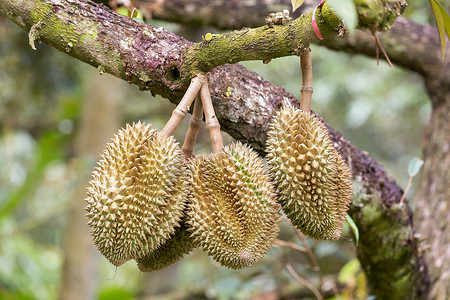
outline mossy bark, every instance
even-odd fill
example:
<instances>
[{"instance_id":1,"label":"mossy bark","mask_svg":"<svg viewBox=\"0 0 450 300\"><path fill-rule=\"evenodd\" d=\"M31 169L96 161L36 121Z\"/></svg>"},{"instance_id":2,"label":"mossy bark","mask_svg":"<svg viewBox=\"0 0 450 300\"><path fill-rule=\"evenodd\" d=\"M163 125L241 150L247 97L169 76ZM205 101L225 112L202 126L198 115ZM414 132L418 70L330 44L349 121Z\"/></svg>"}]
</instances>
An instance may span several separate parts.
<instances>
[{"instance_id":1,"label":"mossy bark","mask_svg":"<svg viewBox=\"0 0 450 300\"><path fill-rule=\"evenodd\" d=\"M318 39L312 28L312 11L294 20L288 22L282 25L267 25L255 28L243 28L241 30L219 35L214 35L209 39L194 45L186 50L185 56L185 61L191 69L202 71L208 71L217 66L234 63L241 61L256 60L269 60L273 58L295 55L299 56L309 50L309 45L314 41ZM315 18L322 36L326 37L330 35L337 34L342 26L342 22L330 8L326 2L321 9L317 10Z\"/></svg>"}]
</instances>

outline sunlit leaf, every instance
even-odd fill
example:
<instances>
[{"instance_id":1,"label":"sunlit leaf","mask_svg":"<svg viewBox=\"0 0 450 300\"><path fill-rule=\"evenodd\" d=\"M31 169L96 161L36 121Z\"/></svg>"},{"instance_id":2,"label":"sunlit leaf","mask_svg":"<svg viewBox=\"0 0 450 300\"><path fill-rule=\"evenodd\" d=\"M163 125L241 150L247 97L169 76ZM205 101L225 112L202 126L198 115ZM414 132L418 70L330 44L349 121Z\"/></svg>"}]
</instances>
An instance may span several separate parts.
<instances>
[{"instance_id":1,"label":"sunlit leaf","mask_svg":"<svg viewBox=\"0 0 450 300\"><path fill-rule=\"evenodd\" d=\"M437 26L437 27L439 34L441 46L442 56L442 60L444 60L445 56L446 47L446 43L445 34L450 40L450 17L440 3L435 0L429 0L431 5Z\"/></svg>"},{"instance_id":2,"label":"sunlit leaf","mask_svg":"<svg viewBox=\"0 0 450 300\"><path fill-rule=\"evenodd\" d=\"M424 161L418 158L419 157L415 157L411 159L411 160L408 167L408 173L410 177L414 177L419 171L424 162Z\"/></svg>"},{"instance_id":3,"label":"sunlit leaf","mask_svg":"<svg viewBox=\"0 0 450 300\"><path fill-rule=\"evenodd\" d=\"M357 16L356 7L353 1L354 0L328 0L329 5L330 4L334 11L341 19L345 21L346 26L349 31L351 31L356 28L357 22Z\"/></svg>"},{"instance_id":4,"label":"sunlit leaf","mask_svg":"<svg viewBox=\"0 0 450 300\"><path fill-rule=\"evenodd\" d=\"M338 274L338 282L341 283L346 283L350 281L351 279L355 278L357 273L361 268L359 260L355 258L346 263L340 270Z\"/></svg>"},{"instance_id":5,"label":"sunlit leaf","mask_svg":"<svg viewBox=\"0 0 450 300\"><path fill-rule=\"evenodd\" d=\"M293 12L301 6L304 2L304 0L291 0L291 3L293 8Z\"/></svg>"},{"instance_id":6,"label":"sunlit leaf","mask_svg":"<svg viewBox=\"0 0 450 300\"><path fill-rule=\"evenodd\" d=\"M130 11L126 8L125 7L121 7L117 9L116 12L124 16L128 16L130 15Z\"/></svg>"},{"instance_id":7,"label":"sunlit leaf","mask_svg":"<svg viewBox=\"0 0 450 300\"><path fill-rule=\"evenodd\" d=\"M357 226L351 217L347 214L346 217L346 221L349 226L353 232L353 233L355 237L355 243L357 247L359 240L359 231Z\"/></svg>"}]
</instances>

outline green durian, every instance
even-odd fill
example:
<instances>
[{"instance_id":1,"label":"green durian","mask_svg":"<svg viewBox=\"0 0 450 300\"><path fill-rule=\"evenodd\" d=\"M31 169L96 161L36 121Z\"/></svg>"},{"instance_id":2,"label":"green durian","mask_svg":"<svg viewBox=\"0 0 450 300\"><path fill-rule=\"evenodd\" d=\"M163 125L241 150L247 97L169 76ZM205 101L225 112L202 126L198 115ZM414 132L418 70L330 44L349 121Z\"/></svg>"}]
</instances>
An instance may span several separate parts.
<instances>
[{"instance_id":1,"label":"green durian","mask_svg":"<svg viewBox=\"0 0 450 300\"><path fill-rule=\"evenodd\" d=\"M267 142L267 162L270 167L271 176L279 196L279 200L284 211L293 224L308 236L319 239L335 240L339 238L351 198L352 191L351 187L350 174L348 167L334 148L330 139L326 128L320 120L310 113L290 107L284 107L275 114L270 124Z\"/></svg>"},{"instance_id":2,"label":"green durian","mask_svg":"<svg viewBox=\"0 0 450 300\"><path fill-rule=\"evenodd\" d=\"M186 227L183 223L182 226L177 228L173 236L169 239L157 249L140 258L135 258L139 269L143 272L149 272L162 269L174 263L180 259L186 254L190 253L194 249L194 245L191 238L190 239L190 234L186 231Z\"/></svg>"},{"instance_id":3,"label":"green durian","mask_svg":"<svg viewBox=\"0 0 450 300\"><path fill-rule=\"evenodd\" d=\"M187 188L185 163L184 158L178 145L173 138L159 134L149 126L139 122L120 130L108 144L101 157L89 183L86 211L95 245L99 250L111 263L118 266L131 259L141 257L156 249L168 239L173 234L181 219L185 205Z\"/></svg>"},{"instance_id":4,"label":"green durian","mask_svg":"<svg viewBox=\"0 0 450 300\"><path fill-rule=\"evenodd\" d=\"M215 260L224 266L234 269L240 269L251 265L260 260L272 245L279 231L280 208L275 199L274 189L262 161L252 149L238 142L227 146L215 153L204 156L199 156L192 160L190 166L192 174L190 188L190 201L188 205L188 222L194 243L205 251Z\"/></svg>"}]
</instances>

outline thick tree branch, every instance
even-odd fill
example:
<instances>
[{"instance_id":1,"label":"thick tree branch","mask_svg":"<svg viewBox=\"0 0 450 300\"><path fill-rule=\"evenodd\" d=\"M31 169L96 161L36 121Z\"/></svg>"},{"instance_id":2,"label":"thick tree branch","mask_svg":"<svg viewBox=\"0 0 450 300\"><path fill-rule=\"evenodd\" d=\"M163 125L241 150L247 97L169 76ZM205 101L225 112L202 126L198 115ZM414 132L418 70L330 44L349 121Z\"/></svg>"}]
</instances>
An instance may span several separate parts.
<instances>
[{"instance_id":1,"label":"thick tree branch","mask_svg":"<svg viewBox=\"0 0 450 300\"><path fill-rule=\"evenodd\" d=\"M54 0L0 0L0 11L26 30L31 31L30 36L37 38L75 57L140 87L168 98L177 104L187 87L190 79L189 67L184 67L183 54L192 44L170 32L132 21L90 1ZM354 200L357 205L351 208L361 232L359 251L364 254L363 264L375 288L374 292L382 299L392 298L401 299L418 299L427 291L427 274L416 270L427 270L418 251L411 220L411 212L408 206L398 204L403 192L375 161L355 148L336 131L331 130L331 136L338 150L352 167L353 178L358 192ZM263 154L268 124L274 110L287 103L299 107L299 101L282 89L271 84L239 65L227 65L213 68L208 74L214 107L222 128L237 139L244 140ZM387 275L383 280L377 280L379 268ZM212 66L199 66L204 72Z\"/></svg>"},{"instance_id":2,"label":"thick tree branch","mask_svg":"<svg viewBox=\"0 0 450 300\"><path fill-rule=\"evenodd\" d=\"M204 0L179 0L175 1L167 0L136 0L131 3L139 8L149 18L153 17L157 19L161 19L172 22L201 26L203 25L214 26L220 29L234 29L246 26L251 27L257 27L264 24L264 17L271 13L280 11L291 8L291 0L259 0L255 1L243 0L238 1L220 0L216 1ZM406 1L402 0L389 1L383 0L376 0L372 1L362 0L357 0L356 2L358 13L358 27L361 29L368 29L376 31L380 31L389 29L399 15L402 14L406 6ZM296 16L311 11L320 1L307 0L296 12Z\"/></svg>"},{"instance_id":3,"label":"thick tree branch","mask_svg":"<svg viewBox=\"0 0 450 300\"><path fill-rule=\"evenodd\" d=\"M378 9L368 10L369 5L359 8L360 20L360 28L370 28L369 24L383 24L380 29L390 28L390 30L379 34L382 43L390 58L395 65L417 72L424 77L432 100L438 102L442 102L443 96L450 93L450 47L447 47L446 60L441 62L441 48L436 28L416 23L401 17L397 18L395 25L392 18L395 14L380 13L379 9L398 10L404 5L403 1L393 2L375 1L370 4ZM254 27L262 25L265 17L270 13L290 8L290 0L256 1L256 5L253 1L215 1L211 5L209 0L180 0L175 2L167 0L135 0L135 4L146 15L157 19L176 22L181 24L214 26L220 29L232 30L244 27ZM338 37L330 37L319 42L318 38L311 41L335 50L362 54L375 58L375 43L372 34L368 31L356 30L354 34ZM311 11L318 1L307 0L295 14ZM383 16L387 21L383 23Z\"/></svg>"}]
</instances>

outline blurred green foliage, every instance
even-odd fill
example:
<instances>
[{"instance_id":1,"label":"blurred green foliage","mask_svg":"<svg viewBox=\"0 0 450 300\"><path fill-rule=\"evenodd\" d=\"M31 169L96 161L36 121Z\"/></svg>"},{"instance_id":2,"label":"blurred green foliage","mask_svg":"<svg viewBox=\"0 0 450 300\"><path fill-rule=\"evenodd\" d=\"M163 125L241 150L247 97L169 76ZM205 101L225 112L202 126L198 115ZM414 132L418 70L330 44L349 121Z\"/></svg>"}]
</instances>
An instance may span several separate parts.
<instances>
[{"instance_id":1,"label":"blurred green foliage","mask_svg":"<svg viewBox=\"0 0 450 300\"><path fill-rule=\"evenodd\" d=\"M37 51L30 50L27 34L0 16L0 190L0 299L57 299L63 259L62 247L68 207L77 179L70 167L74 140L80 116L80 108L83 96L84 76L89 67L45 45L37 45ZM396 67L390 69L383 61L379 67L374 60L360 56L334 52L312 45L314 81L313 109L355 145L377 159L403 187L408 181L408 164L412 157L420 156L422 132L430 112L430 104L420 76ZM261 263L241 271L233 271L220 267L202 252L198 250L168 269L148 274L140 274L133 262L128 262L117 270L102 257L99 264L98 299L236 299L250 299L254 296L275 291L287 299L309 299L312 295L287 272L284 264L291 263L296 271L313 284L318 285L321 277L313 269L308 255L291 247L275 246ZM355 256L355 249L348 226L339 242L306 241L317 257L323 276L323 286L331 299L362 299L368 296L364 275ZM154 128L161 129L175 106L159 97L153 99L148 92L140 92L136 87L124 85L126 102L121 103L122 123L140 120L154 124ZM273 60L268 66L259 62L244 62L243 64L296 96L300 96L300 70L297 56ZM427 1L413 2L405 14L420 22L431 22L430 11L424 13L423 8ZM296 232L284 221L279 239L303 246ZM171 30L177 30L198 40L207 30L191 30L171 24L157 23ZM207 132L202 127L196 152L206 153L211 151ZM175 133L177 140L182 140L187 121ZM341 292L341 298L332 293L333 282L337 284ZM225 143L231 142L231 138L226 137Z\"/></svg>"}]
</instances>

